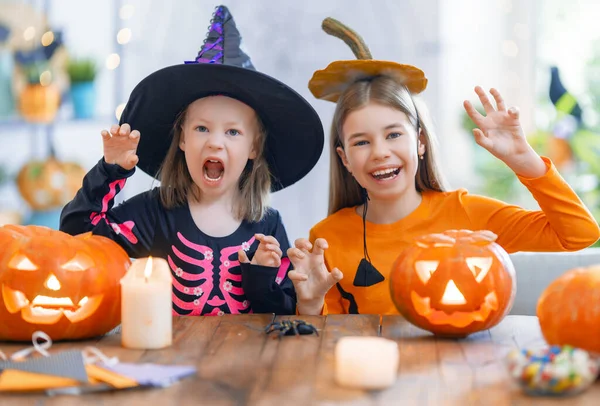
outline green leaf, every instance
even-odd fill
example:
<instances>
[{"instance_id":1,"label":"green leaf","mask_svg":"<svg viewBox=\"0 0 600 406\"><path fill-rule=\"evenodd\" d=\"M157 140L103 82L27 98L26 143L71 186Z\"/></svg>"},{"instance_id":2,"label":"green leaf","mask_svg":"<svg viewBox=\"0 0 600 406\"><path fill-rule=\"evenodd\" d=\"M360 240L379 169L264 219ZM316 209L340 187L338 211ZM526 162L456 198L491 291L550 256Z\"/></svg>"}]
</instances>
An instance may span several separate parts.
<instances>
[{"instance_id":1,"label":"green leaf","mask_svg":"<svg viewBox=\"0 0 600 406\"><path fill-rule=\"evenodd\" d=\"M571 141L571 145L576 157L587 164L593 173L600 175L600 134L587 130L580 130L575 133Z\"/></svg>"},{"instance_id":2,"label":"green leaf","mask_svg":"<svg viewBox=\"0 0 600 406\"><path fill-rule=\"evenodd\" d=\"M97 72L97 64L93 59L89 58L85 58L77 60L75 59L69 60L67 67L67 72L70 78L71 83L75 83L90 82L94 80L96 76Z\"/></svg>"}]
</instances>

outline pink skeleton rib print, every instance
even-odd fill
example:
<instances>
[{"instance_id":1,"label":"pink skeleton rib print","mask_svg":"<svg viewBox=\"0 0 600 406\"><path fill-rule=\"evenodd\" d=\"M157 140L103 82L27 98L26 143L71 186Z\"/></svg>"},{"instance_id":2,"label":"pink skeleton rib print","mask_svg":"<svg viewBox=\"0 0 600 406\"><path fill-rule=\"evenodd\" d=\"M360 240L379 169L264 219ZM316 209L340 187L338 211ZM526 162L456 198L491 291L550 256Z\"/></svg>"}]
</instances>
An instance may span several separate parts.
<instances>
[{"instance_id":1,"label":"pink skeleton rib print","mask_svg":"<svg viewBox=\"0 0 600 406\"><path fill-rule=\"evenodd\" d=\"M211 247L191 242L179 231L177 237L178 242L170 247L173 255L169 254L167 259L173 275L173 311L175 315L214 315L252 313L250 303L246 297L241 285L241 274L237 254L240 249L248 251L255 242L254 236L238 245L222 247L216 255ZM275 281L280 284L289 266L289 260L284 258L280 267ZM193 255L184 254L178 246L180 244L192 251ZM177 267L175 260L183 265Z\"/></svg>"}]
</instances>

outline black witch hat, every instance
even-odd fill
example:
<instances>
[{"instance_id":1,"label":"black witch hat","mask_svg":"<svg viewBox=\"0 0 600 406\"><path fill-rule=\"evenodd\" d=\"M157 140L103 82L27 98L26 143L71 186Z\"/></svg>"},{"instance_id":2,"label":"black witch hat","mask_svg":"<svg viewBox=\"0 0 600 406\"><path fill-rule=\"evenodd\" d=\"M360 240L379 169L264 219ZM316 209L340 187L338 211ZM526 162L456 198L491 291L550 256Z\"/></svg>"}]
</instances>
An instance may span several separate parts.
<instances>
[{"instance_id":1,"label":"black witch hat","mask_svg":"<svg viewBox=\"0 0 600 406\"><path fill-rule=\"evenodd\" d=\"M174 123L178 114L196 99L216 94L228 96L245 103L257 112L267 131L265 154L271 175L272 191L280 190L297 182L310 172L319 159L323 149L324 135L322 124L318 115L309 102L287 85L255 69L249 57L240 49L241 37L228 7L218 6L214 12L209 31L200 51L194 60L165 68L153 73L141 81L134 89L120 119L120 124L126 123L141 133L137 154L139 158L138 167L151 176L156 177L172 140Z\"/></svg>"}]
</instances>

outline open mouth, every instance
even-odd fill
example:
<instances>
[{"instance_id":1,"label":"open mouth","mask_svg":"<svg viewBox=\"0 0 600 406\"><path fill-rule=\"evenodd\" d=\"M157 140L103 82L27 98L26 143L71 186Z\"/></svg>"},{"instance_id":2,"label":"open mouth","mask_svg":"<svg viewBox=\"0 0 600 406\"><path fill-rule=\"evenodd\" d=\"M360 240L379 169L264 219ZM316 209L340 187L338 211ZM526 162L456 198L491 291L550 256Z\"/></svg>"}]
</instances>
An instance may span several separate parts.
<instances>
[{"instance_id":1,"label":"open mouth","mask_svg":"<svg viewBox=\"0 0 600 406\"><path fill-rule=\"evenodd\" d=\"M203 168L203 172L205 180L209 182L217 182L223 177L224 171L224 165L222 161L215 159L207 159L204 163Z\"/></svg>"},{"instance_id":2,"label":"open mouth","mask_svg":"<svg viewBox=\"0 0 600 406\"><path fill-rule=\"evenodd\" d=\"M427 319L432 324L437 325L441 325L445 324L457 327L465 327L474 322L487 320L491 312L498 309L498 300L494 291L486 295L483 303L478 310L467 312L458 311L448 314L443 311L431 308L429 297L422 297L413 291L411 294L412 303L416 312Z\"/></svg>"},{"instance_id":3,"label":"open mouth","mask_svg":"<svg viewBox=\"0 0 600 406\"><path fill-rule=\"evenodd\" d=\"M397 177L401 169L400 167L395 167L397 168L389 168L375 171L370 173L373 178L377 180L389 180L393 179Z\"/></svg>"},{"instance_id":4,"label":"open mouth","mask_svg":"<svg viewBox=\"0 0 600 406\"><path fill-rule=\"evenodd\" d=\"M98 309L103 299L103 295L97 295L90 297L83 297L76 306L69 297L53 297L38 295L31 301L28 300L23 292L11 289L4 285L2 287L2 294L5 306L9 313L14 314L20 311L23 320L33 324L54 324L58 322L63 315L73 323L86 319Z\"/></svg>"}]
</instances>

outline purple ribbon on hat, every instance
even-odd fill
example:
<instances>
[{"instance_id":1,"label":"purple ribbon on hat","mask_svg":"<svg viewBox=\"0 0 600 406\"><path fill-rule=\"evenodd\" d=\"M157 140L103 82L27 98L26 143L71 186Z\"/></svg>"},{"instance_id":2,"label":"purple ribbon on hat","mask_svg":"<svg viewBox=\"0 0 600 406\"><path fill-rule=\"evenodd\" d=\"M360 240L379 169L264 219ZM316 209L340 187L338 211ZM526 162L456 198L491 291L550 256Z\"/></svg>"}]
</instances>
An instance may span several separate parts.
<instances>
[{"instance_id":1,"label":"purple ribbon on hat","mask_svg":"<svg viewBox=\"0 0 600 406\"><path fill-rule=\"evenodd\" d=\"M211 25L205 41L195 60L193 61L185 61L186 64L203 63L207 63L212 64L216 63L221 64L223 63L223 45L224 39L223 35L224 31L223 29L224 11L223 6L218 6L211 21ZM210 56L211 51L215 52L215 55ZM205 54L209 54L209 57L204 57Z\"/></svg>"}]
</instances>

